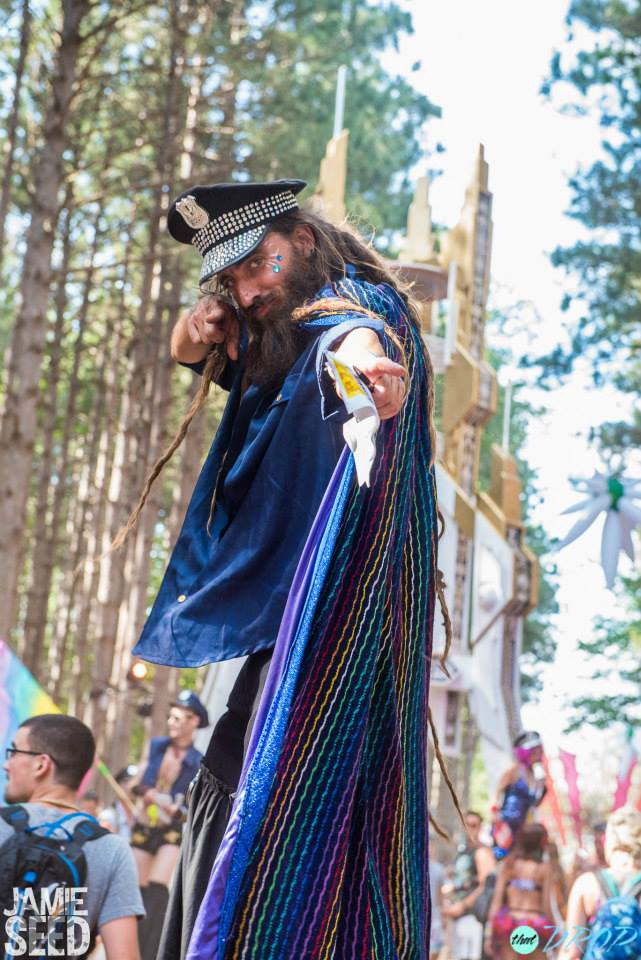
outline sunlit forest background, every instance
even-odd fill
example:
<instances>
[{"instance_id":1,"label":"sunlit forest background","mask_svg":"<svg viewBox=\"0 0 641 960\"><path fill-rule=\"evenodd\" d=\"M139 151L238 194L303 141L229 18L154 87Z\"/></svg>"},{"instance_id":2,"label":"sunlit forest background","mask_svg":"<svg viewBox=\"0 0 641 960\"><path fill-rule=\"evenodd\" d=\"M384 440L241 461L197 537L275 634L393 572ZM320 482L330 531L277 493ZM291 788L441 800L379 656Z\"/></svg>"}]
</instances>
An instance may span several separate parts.
<instances>
[{"instance_id":1,"label":"sunlit forest background","mask_svg":"<svg viewBox=\"0 0 641 960\"><path fill-rule=\"evenodd\" d=\"M393 254L405 221L416 171L447 162L427 155L425 131L438 108L405 77L388 70L386 55L412 27L411 17L398 3L359 0L212 0L206 4L183 0L101 2L97 0L0 0L0 371L0 632L58 704L91 724L108 765L117 770L129 756L132 730L140 734L140 700L150 702L150 725L160 730L179 680L177 670L153 668L142 692L129 682L130 654L158 585L225 396L216 396L156 486L135 535L121 551L106 555L109 544L135 503L150 466L176 430L195 389L194 376L169 360L169 333L180 311L197 297L198 258L169 239L163 222L170 199L191 184L295 176L308 180L313 192L326 143L332 133L338 67L349 64L344 125L350 130L347 208L351 217L380 248ZM568 16L595 35L598 46L566 58L561 50L551 65L547 91L567 87L602 114L607 155L575 176L572 214L586 226L586 241L555 253L557 265L580 278L583 315L569 350L539 360L542 384L568 376L578 356L594 361L595 379L607 378L629 394L639 392L640 147L639 3L574 0ZM639 578L625 584L629 618L602 621L599 645L617 660L639 623ZM545 571L541 606L528 625L525 652L531 663L552 659L554 648L546 623L554 608L553 589ZM638 445L640 419L605 425L594 434L605 455L615 457L631 443ZM524 444L532 408L517 401L513 405L515 453ZM604 723L611 719L607 703L594 701L581 706ZM528 538L540 554L549 546L540 528L529 528ZM528 498L537 498L535 479L522 460ZM498 417L487 438L500 431Z\"/></svg>"}]
</instances>

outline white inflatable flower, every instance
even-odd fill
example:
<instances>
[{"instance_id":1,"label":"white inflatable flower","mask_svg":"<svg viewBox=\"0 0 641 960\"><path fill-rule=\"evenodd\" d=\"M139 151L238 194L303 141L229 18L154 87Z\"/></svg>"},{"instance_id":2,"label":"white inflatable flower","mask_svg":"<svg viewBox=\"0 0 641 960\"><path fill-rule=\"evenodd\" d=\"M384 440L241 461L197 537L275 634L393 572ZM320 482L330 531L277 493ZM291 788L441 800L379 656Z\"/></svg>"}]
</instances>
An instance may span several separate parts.
<instances>
[{"instance_id":1,"label":"white inflatable flower","mask_svg":"<svg viewBox=\"0 0 641 960\"><path fill-rule=\"evenodd\" d=\"M601 544L601 561L608 587L612 589L616 575L620 551L622 550L634 561L634 548L631 535L632 530L641 524L641 508L634 500L641 498L641 480L628 480L623 475L609 476L596 472L592 479L580 481L590 496L562 512L566 514L584 511L583 516L574 524L557 549L562 549L582 535L603 511L606 515Z\"/></svg>"}]
</instances>

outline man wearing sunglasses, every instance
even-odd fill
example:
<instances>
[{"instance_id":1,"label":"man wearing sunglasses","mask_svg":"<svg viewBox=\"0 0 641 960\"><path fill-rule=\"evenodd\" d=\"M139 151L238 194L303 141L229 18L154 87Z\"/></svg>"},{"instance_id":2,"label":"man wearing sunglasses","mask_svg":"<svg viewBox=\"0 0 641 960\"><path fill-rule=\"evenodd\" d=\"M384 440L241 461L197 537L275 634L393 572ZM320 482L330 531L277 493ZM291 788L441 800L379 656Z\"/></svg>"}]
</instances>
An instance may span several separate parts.
<instances>
[{"instance_id":1,"label":"man wearing sunglasses","mask_svg":"<svg viewBox=\"0 0 641 960\"><path fill-rule=\"evenodd\" d=\"M146 748L139 766L139 772L132 780L128 788L134 796L142 798L142 807L132 828L131 842L137 867L146 915L140 929L140 941L143 960L155 960L163 921L166 912L169 894L168 890L180 851L185 815L185 801L189 786L198 771L202 755L194 746L193 740L197 729L208 726L208 712L195 692L184 689L170 706L167 722L167 736L152 737Z\"/></svg>"},{"instance_id":2,"label":"man wearing sunglasses","mask_svg":"<svg viewBox=\"0 0 641 960\"><path fill-rule=\"evenodd\" d=\"M94 737L88 727L73 717L53 714L30 718L19 727L11 744L6 750L4 769L7 777L5 801L13 806L0 809L0 890L10 889L14 897L22 896L24 875L11 875L12 870L21 867L27 857L38 857L33 837L45 837L60 842L61 857L72 858L68 848L78 825L89 820L90 828L82 848L86 872L77 867L80 880L77 907L85 912L92 937L100 934L107 960L139 960L137 918L144 915L133 858L126 841L101 829L78 805L77 790L93 763L95 751ZM41 889L34 875L31 898L36 905L42 901ZM4 915L0 927L0 944L6 953L8 936ZM41 868L37 863L34 874Z\"/></svg>"}]
</instances>

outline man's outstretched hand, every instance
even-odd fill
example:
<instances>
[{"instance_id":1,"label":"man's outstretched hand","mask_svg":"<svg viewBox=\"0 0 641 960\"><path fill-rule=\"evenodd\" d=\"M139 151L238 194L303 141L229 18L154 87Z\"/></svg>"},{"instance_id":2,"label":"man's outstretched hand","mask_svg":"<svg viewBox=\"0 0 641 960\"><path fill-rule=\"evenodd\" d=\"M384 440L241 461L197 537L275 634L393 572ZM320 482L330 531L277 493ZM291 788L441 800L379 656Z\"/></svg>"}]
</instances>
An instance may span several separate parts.
<instances>
[{"instance_id":1,"label":"man's outstretched hand","mask_svg":"<svg viewBox=\"0 0 641 960\"><path fill-rule=\"evenodd\" d=\"M402 406L405 396L405 380L406 372L401 365L384 356L378 356L367 352L362 355L354 353L352 357L352 363L360 374L364 376L369 382L369 388L379 416L381 420L390 419L398 414Z\"/></svg>"},{"instance_id":2,"label":"man's outstretched hand","mask_svg":"<svg viewBox=\"0 0 641 960\"><path fill-rule=\"evenodd\" d=\"M369 388L381 420L390 419L398 414L402 406L406 392L405 378L407 373L402 366L385 356L382 345L376 332L372 328L359 327L350 332L335 351L338 357L350 364L369 381Z\"/></svg>"}]
</instances>

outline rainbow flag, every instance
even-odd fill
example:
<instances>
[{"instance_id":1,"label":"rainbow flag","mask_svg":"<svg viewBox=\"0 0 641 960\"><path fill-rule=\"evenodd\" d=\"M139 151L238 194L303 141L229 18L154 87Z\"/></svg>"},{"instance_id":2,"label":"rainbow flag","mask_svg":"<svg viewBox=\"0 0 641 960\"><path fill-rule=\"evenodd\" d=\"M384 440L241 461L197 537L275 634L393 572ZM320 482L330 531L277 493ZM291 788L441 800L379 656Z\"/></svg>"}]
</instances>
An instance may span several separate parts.
<instances>
[{"instance_id":1,"label":"rainbow flag","mask_svg":"<svg viewBox=\"0 0 641 960\"><path fill-rule=\"evenodd\" d=\"M0 744L2 761L4 762L4 751L11 743L20 724L31 716L60 712L59 708L37 682L32 675L4 641L0 640ZM0 786L3 795L6 781L4 770L0 765Z\"/></svg>"}]
</instances>

